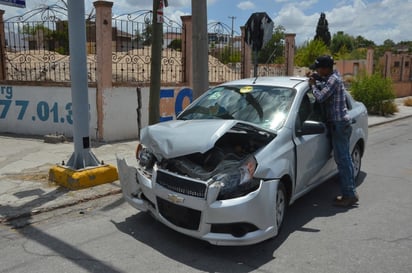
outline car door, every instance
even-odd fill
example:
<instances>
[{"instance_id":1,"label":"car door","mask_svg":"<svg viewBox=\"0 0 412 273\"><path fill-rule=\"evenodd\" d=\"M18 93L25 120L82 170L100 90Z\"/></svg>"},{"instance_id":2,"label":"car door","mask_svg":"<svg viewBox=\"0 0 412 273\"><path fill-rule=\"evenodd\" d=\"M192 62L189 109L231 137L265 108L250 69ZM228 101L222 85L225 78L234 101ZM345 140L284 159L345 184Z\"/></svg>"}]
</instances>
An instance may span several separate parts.
<instances>
[{"instance_id":1,"label":"car door","mask_svg":"<svg viewBox=\"0 0 412 273\"><path fill-rule=\"evenodd\" d=\"M332 147L330 139L326 129L324 133L319 134L305 135L300 136L296 133L303 124L305 120L315 121L324 123L325 119L325 115L321 105L317 103L312 93L310 92L306 92L301 99L298 113L296 115L294 142L296 146L296 179L295 194L302 193L312 185L322 181L333 172L333 164Z\"/></svg>"}]
</instances>

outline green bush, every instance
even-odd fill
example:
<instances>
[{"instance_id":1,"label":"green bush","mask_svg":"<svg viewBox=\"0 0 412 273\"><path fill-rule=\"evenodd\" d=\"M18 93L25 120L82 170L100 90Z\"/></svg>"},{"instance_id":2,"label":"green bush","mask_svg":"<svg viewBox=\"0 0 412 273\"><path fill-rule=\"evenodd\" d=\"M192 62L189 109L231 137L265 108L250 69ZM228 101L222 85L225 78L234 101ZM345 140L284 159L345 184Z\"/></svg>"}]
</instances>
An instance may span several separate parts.
<instances>
[{"instance_id":1,"label":"green bush","mask_svg":"<svg viewBox=\"0 0 412 273\"><path fill-rule=\"evenodd\" d=\"M394 104L395 95L391 80L383 77L379 74L367 75L363 73L355 79L351 84L351 94L355 99L364 103L370 114L384 115L393 114L397 112L397 108L395 102Z\"/></svg>"}]
</instances>

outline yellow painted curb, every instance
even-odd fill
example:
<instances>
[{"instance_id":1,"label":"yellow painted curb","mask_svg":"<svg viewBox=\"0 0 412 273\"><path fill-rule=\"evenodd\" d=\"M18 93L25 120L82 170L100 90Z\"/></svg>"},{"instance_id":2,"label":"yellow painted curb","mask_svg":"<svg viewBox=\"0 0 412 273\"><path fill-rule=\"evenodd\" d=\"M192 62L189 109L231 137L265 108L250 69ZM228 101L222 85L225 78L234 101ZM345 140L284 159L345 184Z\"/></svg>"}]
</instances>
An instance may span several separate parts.
<instances>
[{"instance_id":1,"label":"yellow painted curb","mask_svg":"<svg viewBox=\"0 0 412 273\"><path fill-rule=\"evenodd\" d=\"M87 168L78 170L74 170L60 165L56 165L49 170L49 180L61 186L74 190L86 188L106 183L109 183L118 180L118 173L116 168L112 165L105 165Z\"/></svg>"}]
</instances>

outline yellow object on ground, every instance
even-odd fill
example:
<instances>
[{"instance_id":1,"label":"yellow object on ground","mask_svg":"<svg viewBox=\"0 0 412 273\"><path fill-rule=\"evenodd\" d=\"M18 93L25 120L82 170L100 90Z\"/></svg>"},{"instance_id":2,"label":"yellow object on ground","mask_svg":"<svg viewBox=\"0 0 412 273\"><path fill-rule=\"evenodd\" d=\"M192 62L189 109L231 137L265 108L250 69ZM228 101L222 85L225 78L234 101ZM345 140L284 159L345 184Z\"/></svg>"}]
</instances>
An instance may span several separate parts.
<instances>
[{"instance_id":1,"label":"yellow object on ground","mask_svg":"<svg viewBox=\"0 0 412 273\"><path fill-rule=\"evenodd\" d=\"M106 183L114 182L114 181L118 180L118 173L116 168L112 165L105 165L87 168L76 170L60 165L56 165L49 170L49 180L61 186L74 190L86 188Z\"/></svg>"}]
</instances>

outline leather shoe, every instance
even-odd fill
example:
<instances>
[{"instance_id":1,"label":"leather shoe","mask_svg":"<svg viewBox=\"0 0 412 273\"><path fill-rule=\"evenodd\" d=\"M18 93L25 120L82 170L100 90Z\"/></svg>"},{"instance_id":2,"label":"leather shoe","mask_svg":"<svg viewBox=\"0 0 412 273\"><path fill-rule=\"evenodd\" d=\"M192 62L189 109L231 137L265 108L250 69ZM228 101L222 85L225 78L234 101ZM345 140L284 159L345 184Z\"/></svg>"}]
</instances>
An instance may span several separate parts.
<instances>
[{"instance_id":1,"label":"leather shoe","mask_svg":"<svg viewBox=\"0 0 412 273\"><path fill-rule=\"evenodd\" d=\"M351 197L341 196L337 196L334 200L333 204L334 206L343 207L350 207L356 204L359 200L359 198L357 194L354 195L356 196Z\"/></svg>"}]
</instances>

